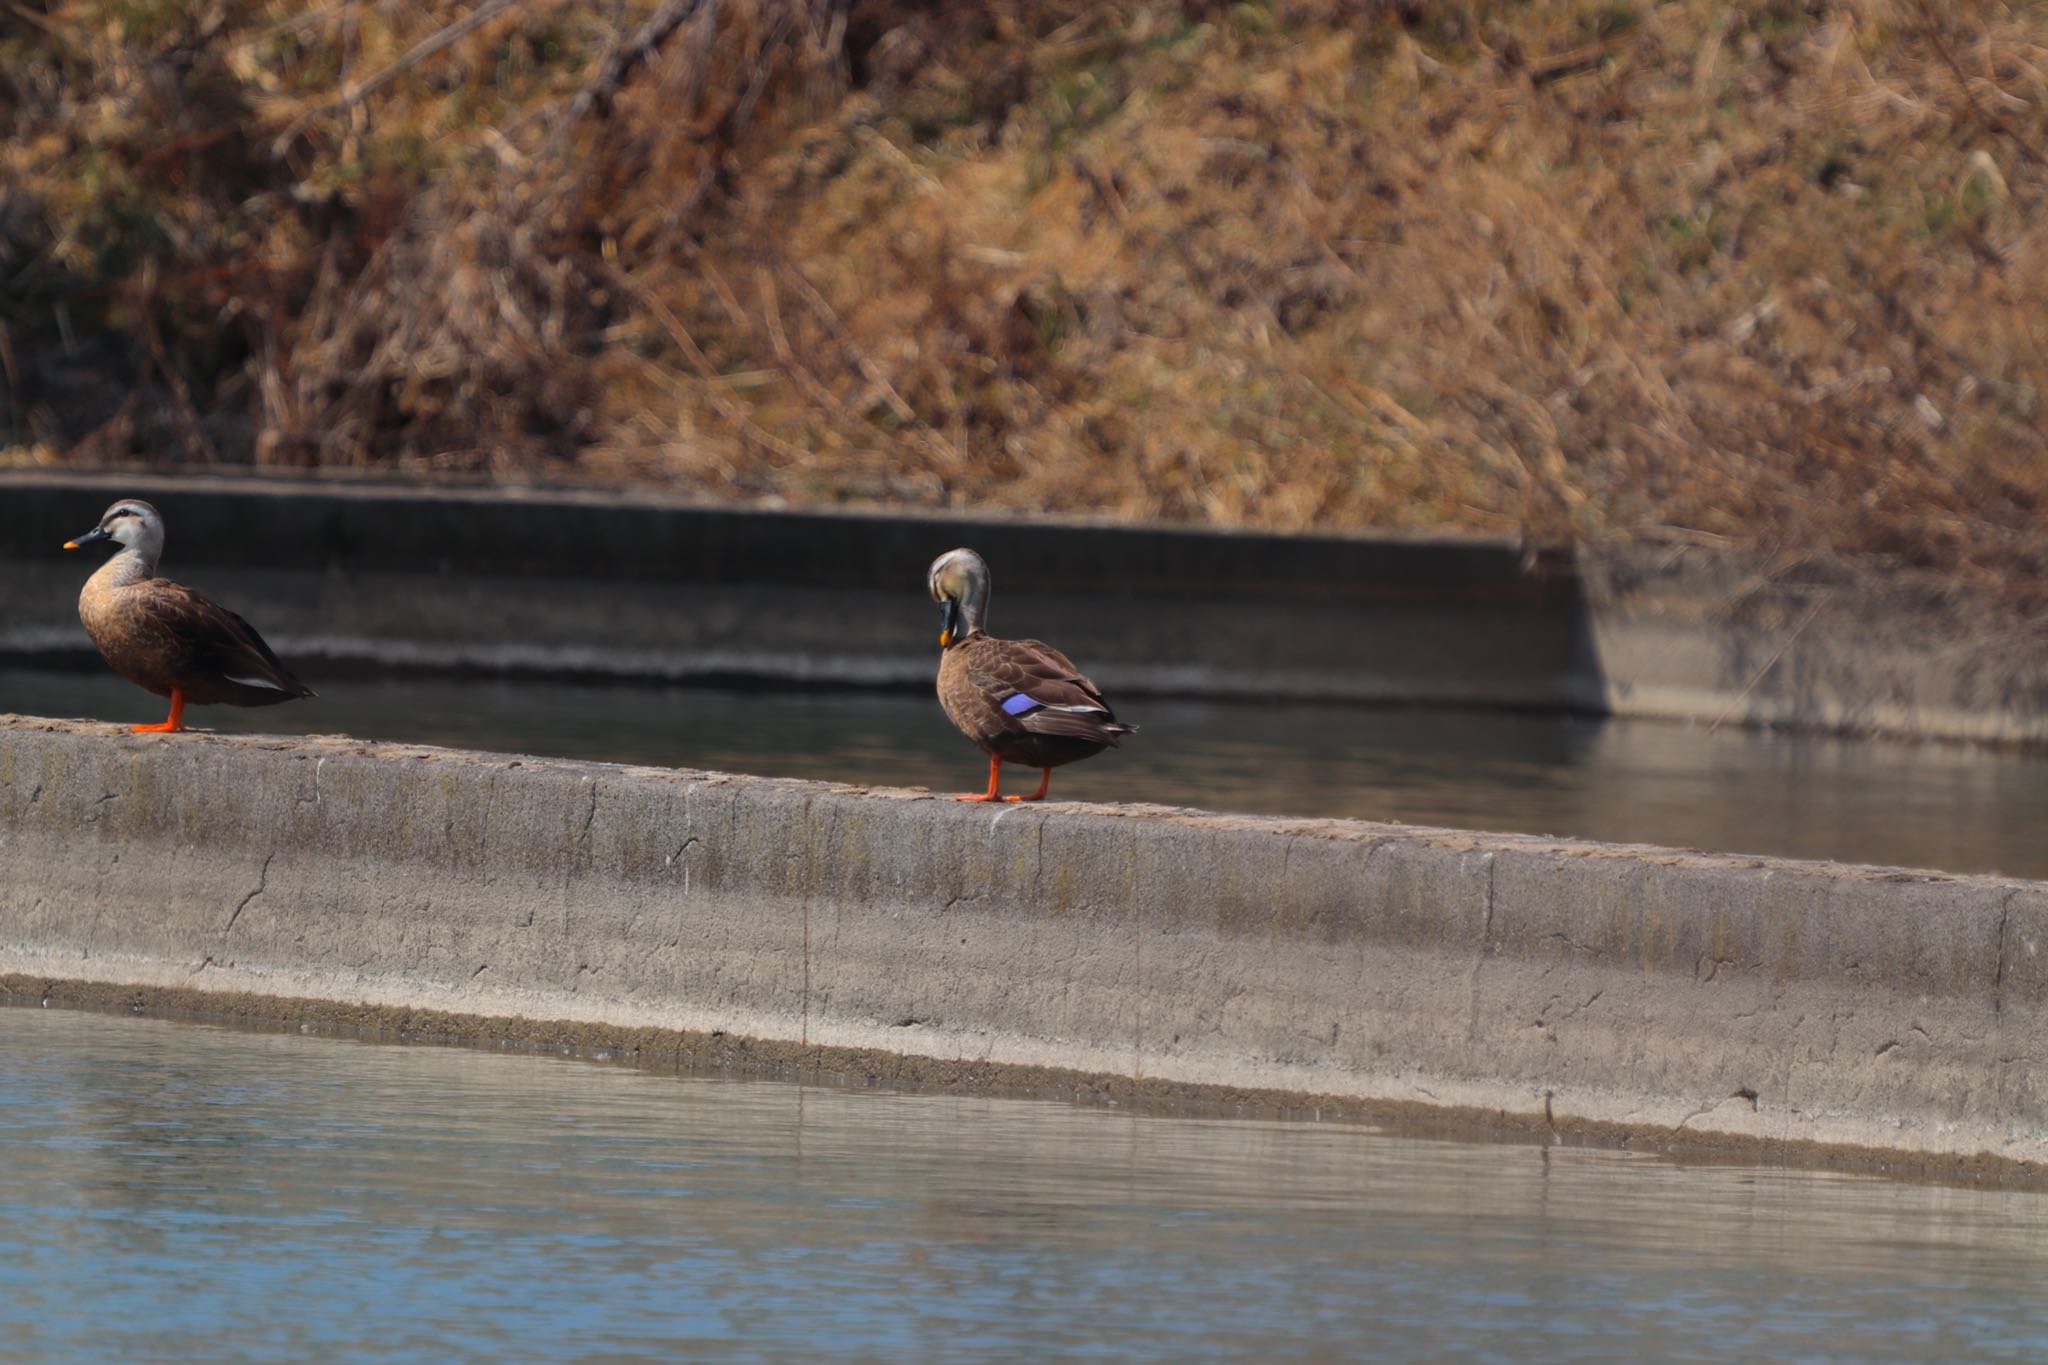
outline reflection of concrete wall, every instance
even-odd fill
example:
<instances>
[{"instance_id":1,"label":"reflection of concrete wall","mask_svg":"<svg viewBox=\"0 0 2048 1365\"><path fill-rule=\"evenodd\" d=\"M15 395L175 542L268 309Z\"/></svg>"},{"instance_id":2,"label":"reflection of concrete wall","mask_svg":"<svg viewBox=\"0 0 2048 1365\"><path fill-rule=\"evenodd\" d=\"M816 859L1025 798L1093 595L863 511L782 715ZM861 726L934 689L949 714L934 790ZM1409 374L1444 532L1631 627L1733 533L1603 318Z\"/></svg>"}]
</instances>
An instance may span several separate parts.
<instances>
[{"instance_id":1,"label":"reflection of concrete wall","mask_svg":"<svg viewBox=\"0 0 2048 1365\"><path fill-rule=\"evenodd\" d=\"M1140 807L971 807L912 793L318 740L132 737L102 724L0 721L0 971L21 976L725 1034L779 1043L969 1061L952 1079L1001 1083L1005 1066L1475 1111L1507 1124L1609 1125L1632 1133L1825 1142L2047 1162L2048 886L1353 823L1236 818ZM870 1068L857 1051L825 1064Z\"/></svg>"}]
</instances>

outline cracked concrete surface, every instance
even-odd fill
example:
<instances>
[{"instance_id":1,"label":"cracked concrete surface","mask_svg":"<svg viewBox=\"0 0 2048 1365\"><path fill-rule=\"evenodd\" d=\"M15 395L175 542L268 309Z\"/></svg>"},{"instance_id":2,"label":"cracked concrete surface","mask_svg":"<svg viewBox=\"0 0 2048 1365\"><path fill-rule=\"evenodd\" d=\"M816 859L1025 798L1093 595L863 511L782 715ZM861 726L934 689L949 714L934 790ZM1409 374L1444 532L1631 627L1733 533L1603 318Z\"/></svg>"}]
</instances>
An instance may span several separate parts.
<instances>
[{"instance_id":1,"label":"cracked concrete surface","mask_svg":"<svg viewBox=\"0 0 2048 1365\"><path fill-rule=\"evenodd\" d=\"M1381 1121L1454 1113L1468 1126L1646 1145L1843 1149L2048 1171L2048 1087L2038 1077L2048 1035L2048 885L1400 826L1054 802L989 811L921 793L312 738L132 735L116 726L0 716L0 975L58 999L116 990L268 1017L315 1008L469 1019L477 1034L646 1030L863 1074L934 1075L997 1087L1044 1072L1087 1094L1245 1096Z\"/></svg>"}]
</instances>

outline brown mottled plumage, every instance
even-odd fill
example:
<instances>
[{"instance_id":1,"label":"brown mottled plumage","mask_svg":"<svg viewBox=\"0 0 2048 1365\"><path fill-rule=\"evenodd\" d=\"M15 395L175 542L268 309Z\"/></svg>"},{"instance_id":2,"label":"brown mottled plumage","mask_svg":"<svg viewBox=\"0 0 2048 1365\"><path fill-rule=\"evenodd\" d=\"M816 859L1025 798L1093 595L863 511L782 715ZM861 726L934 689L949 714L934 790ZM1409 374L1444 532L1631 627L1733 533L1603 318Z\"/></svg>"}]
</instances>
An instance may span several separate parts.
<instances>
[{"instance_id":1,"label":"brown mottled plumage","mask_svg":"<svg viewBox=\"0 0 2048 1365\"><path fill-rule=\"evenodd\" d=\"M154 577L164 538L161 515L147 502L127 498L110 506L95 529L66 544L71 549L110 539L125 547L89 578L79 597L80 620L110 666L122 677L172 702L171 716L163 724L134 726L136 730L183 730L182 711L186 703L262 706L316 695L287 669L248 622L184 585Z\"/></svg>"},{"instance_id":2,"label":"brown mottled plumage","mask_svg":"<svg viewBox=\"0 0 2048 1365\"><path fill-rule=\"evenodd\" d=\"M1006 640L986 635L983 626L989 589L987 564L971 549L957 549L935 560L928 575L932 597L943 606L942 658L937 687L943 709L959 730L991 757L988 792L958 798L979 801L1043 799L1048 789L1051 768L1099 753L1136 728L1118 721L1097 687L1061 652L1037 640ZM1000 764L1005 762L1042 769L1041 783L1033 796L999 797Z\"/></svg>"}]
</instances>

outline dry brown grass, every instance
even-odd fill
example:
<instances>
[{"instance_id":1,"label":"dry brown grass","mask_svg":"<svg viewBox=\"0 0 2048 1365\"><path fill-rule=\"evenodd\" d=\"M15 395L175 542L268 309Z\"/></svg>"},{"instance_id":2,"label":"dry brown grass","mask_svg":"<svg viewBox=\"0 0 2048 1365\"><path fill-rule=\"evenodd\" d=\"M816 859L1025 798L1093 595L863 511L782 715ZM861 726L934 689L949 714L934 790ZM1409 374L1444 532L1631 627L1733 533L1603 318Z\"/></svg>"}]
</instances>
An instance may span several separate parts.
<instances>
[{"instance_id":1,"label":"dry brown grass","mask_svg":"<svg viewBox=\"0 0 2048 1365\"><path fill-rule=\"evenodd\" d=\"M1520 529L1541 539L1672 536L1873 555L2011 586L2043 580L2048 289L2048 6L1920 0L1561 0L1548 4L832 4L824 0L627 0L615 14L552 0L511 5L349 104L344 93L469 12L343 2L72 0L44 10L0 9L0 289L12 440L77 460L129 455L631 483L800 503L901 502L1274 526ZM641 25L682 19L635 63Z\"/></svg>"}]
</instances>

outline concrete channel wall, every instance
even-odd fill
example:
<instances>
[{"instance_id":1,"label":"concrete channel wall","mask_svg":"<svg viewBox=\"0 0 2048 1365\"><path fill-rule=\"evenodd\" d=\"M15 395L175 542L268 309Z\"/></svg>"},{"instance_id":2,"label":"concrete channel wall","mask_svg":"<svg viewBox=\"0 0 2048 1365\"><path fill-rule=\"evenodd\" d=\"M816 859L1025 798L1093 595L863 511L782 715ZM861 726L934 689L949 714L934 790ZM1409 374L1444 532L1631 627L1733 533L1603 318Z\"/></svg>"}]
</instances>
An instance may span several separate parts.
<instances>
[{"instance_id":1,"label":"concrete channel wall","mask_svg":"<svg viewBox=\"0 0 2048 1365\"><path fill-rule=\"evenodd\" d=\"M607 1029L743 1042L826 1071L917 1077L916 1058L982 1085L1052 1074L1083 1090L1319 1106L1370 1119L1425 1118L1611 1140L1888 1154L1921 1165L2048 1171L2048 885L1357 823L1230 817L1142 806L970 806L920 793L314 739L132 736L108 725L0 718L0 978L12 994L84 1000L95 987L276 1018L305 1003L439 1013L454 1034L574 1040Z\"/></svg>"},{"instance_id":2,"label":"concrete channel wall","mask_svg":"<svg viewBox=\"0 0 2048 1365\"><path fill-rule=\"evenodd\" d=\"M431 670L500 675L930 687L936 627L922 577L933 555L964 542L983 550L995 571L994 630L1054 639L1115 694L1460 704L1985 740L2048 741L2048 655L2034 626L1960 590L1857 567L1757 563L1729 553L1670 547L1531 556L1507 539L1285 535L898 513L781 511L698 505L650 496L441 489L226 477L0 471L0 663L98 666L74 616L77 590L94 560L57 550L118 495L152 498L170 522L165 571L235 606L316 684L349 671Z\"/></svg>"},{"instance_id":3,"label":"concrete channel wall","mask_svg":"<svg viewBox=\"0 0 2048 1365\"><path fill-rule=\"evenodd\" d=\"M1304 536L897 513L766 511L634 496L327 485L251 479L0 474L0 660L94 663L76 619L76 592L94 561L58 550L118 495L149 497L166 515L165 573L233 605L313 681L342 669L412 668L507 675L848 684L929 689L936 666L938 616L924 576L933 557L963 543L981 550L993 568L992 630L1054 639L1117 695L1250 696L1582 709L1600 705L1570 573L1528 573L1510 541Z\"/></svg>"}]
</instances>

